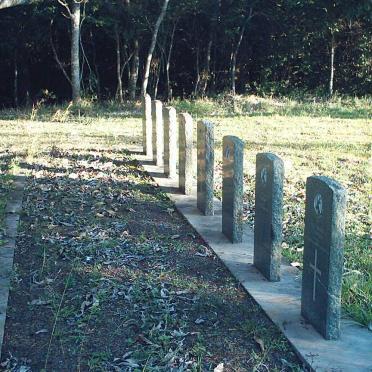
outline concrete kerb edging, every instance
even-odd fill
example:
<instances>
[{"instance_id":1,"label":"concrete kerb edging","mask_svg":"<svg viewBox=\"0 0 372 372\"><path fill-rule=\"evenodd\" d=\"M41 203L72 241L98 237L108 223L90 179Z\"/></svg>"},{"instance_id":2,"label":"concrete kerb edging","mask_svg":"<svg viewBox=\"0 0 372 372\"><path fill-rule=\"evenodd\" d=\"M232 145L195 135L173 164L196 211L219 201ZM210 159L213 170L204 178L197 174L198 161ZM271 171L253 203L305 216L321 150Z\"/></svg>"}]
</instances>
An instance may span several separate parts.
<instances>
[{"instance_id":1,"label":"concrete kerb edging","mask_svg":"<svg viewBox=\"0 0 372 372\"><path fill-rule=\"evenodd\" d=\"M0 361L1 359L1 354L5 324L10 285L13 267L14 254L16 243L18 225L22 208L22 203L26 181L26 176L22 175L15 176L14 187L8 198L5 211L5 236L6 242L0 248Z\"/></svg>"},{"instance_id":2,"label":"concrete kerb edging","mask_svg":"<svg viewBox=\"0 0 372 372\"><path fill-rule=\"evenodd\" d=\"M341 336L339 340L326 340L309 324L301 317L301 272L296 268L285 263L281 264L281 282L268 282L253 265L253 230L246 225L243 234L243 243L231 244L221 232L222 220L222 206L220 200L214 199L215 216L203 216L196 207L196 190L189 196L178 193L178 178L172 179L157 176L163 173L163 168L155 165L149 165L149 159L144 155L134 155L144 169L165 192L174 203L177 209L188 221L217 255L248 293L256 301L269 317L280 329L284 335L292 345L303 362L311 369L315 371L334 372L334 371L351 372L372 371L372 332L349 319L341 319Z\"/></svg>"}]
</instances>

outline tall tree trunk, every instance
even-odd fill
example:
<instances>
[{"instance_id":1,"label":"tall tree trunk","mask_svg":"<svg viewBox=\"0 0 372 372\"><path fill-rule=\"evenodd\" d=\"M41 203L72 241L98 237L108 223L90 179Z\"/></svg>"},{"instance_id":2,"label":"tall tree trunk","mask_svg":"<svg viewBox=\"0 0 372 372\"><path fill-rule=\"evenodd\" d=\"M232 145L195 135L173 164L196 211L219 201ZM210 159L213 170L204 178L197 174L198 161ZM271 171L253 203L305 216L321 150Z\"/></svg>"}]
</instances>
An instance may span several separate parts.
<instances>
[{"instance_id":1,"label":"tall tree trunk","mask_svg":"<svg viewBox=\"0 0 372 372\"><path fill-rule=\"evenodd\" d=\"M15 52L14 57L14 104L16 108L17 108L19 104L18 97L18 59L17 52Z\"/></svg>"},{"instance_id":2,"label":"tall tree trunk","mask_svg":"<svg viewBox=\"0 0 372 372\"><path fill-rule=\"evenodd\" d=\"M90 29L89 35L92 48L92 55L94 70L95 76L96 90L97 98L99 99L102 97L101 96L100 76L97 61L97 56L96 49L95 38L93 34L92 29Z\"/></svg>"},{"instance_id":3,"label":"tall tree trunk","mask_svg":"<svg viewBox=\"0 0 372 372\"><path fill-rule=\"evenodd\" d=\"M121 71L121 55L120 40L120 36L119 32L117 28L115 28L116 51L116 59L117 87L117 97L119 97L120 104L121 102L122 104L124 100L123 95L122 76Z\"/></svg>"},{"instance_id":4,"label":"tall tree trunk","mask_svg":"<svg viewBox=\"0 0 372 372\"><path fill-rule=\"evenodd\" d=\"M196 97L198 93L200 81L200 50L198 45L196 52L196 78L194 90L194 96Z\"/></svg>"},{"instance_id":5,"label":"tall tree trunk","mask_svg":"<svg viewBox=\"0 0 372 372\"><path fill-rule=\"evenodd\" d=\"M130 99L134 101L136 97L136 91L138 79L139 67L139 43L137 39L134 42L134 49L131 66L130 72L129 89L129 95Z\"/></svg>"},{"instance_id":6,"label":"tall tree trunk","mask_svg":"<svg viewBox=\"0 0 372 372\"><path fill-rule=\"evenodd\" d=\"M80 23L81 15L80 2L74 0L72 4L71 19L71 39L72 37L71 46L71 72L72 94L73 103L77 103L81 100L80 83L80 44L79 46L80 38Z\"/></svg>"},{"instance_id":7,"label":"tall tree trunk","mask_svg":"<svg viewBox=\"0 0 372 372\"><path fill-rule=\"evenodd\" d=\"M155 75L154 92L154 99L156 99L157 98L158 90L159 83L160 79L162 64L162 60L160 57L159 61L159 65L158 63L157 69L155 69Z\"/></svg>"},{"instance_id":8,"label":"tall tree trunk","mask_svg":"<svg viewBox=\"0 0 372 372\"><path fill-rule=\"evenodd\" d=\"M143 78L142 91L142 96L147 93L147 89L150 72L150 69L153 53L156 45L158 32L161 24L165 16L169 2L171 0L164 0L160 15L159 16L156 22L153 33L151 43L146 61L145 69Z\"/></svg>"},{"instance_id":9,"label":"tall tree trunk","mask_svg":"<svg viewBox=\"0 0 372 372\"><path fill-rule=\"evenodd\" d=\"M206 51L205 60L202 73L201 75L201 79L199 93L201 96L205 96L210 78L210 69L211 61L212 47L218 25L219 20L219 16L221 12L221 0L213 0L214 5L213 10L211 15L210 24L209 37L207 46Z\"/></svg>"},{"instance_id":10,"label":"tall tree trunk","mask_svg":"<svg viewBox=\"0 0 372 372\"><path fill-rule=\"evenodd\" d=\"M167 58L166 65L166 75L167 95L167 99L168 101L172 100L172 90L170 82L170 64L172 52L173 48L175 31L176 31L177 21L176 21L173 26L172 32L170 40L170 44Z\"/></svg>"},{"instance_id":11,"label":"tall tree trunk","mask_svg":"<svg viewBox=\"0 0 372 372\"><path fill-rule=\"evenodd\" d=\"M332 97L334 88L334 73L335 69L334 66L335 48L336 48L335 43L335 39L334 34L332 31L331 42L331 52L330 71L329 90L329 96Z\"/></svg>"},{"instance_id":12,"label":"tall tree trunk","mask_svg":"<svg viewBox=\"0 0 372 372\"><path fill-rule=\"evenodd\" d=\"M210 68L211 54L213 42L213 31L211 30L208 43L206 56L205 60L205 64L201 75L200 90L200 92L199 92L201 96L205 96L210 76Z\"/></svg>"},{"instance_id":13,"label":"tall tree trunk","mask_svg":"<svg viewBox=\"0 0 372 372\"><path fill-rule=\"evenodd\" d=\"M232 52L231 57L231 91L234 96L236 93L236 69L237 57L243 38L246 26L247 25L243 25L241 29L239 34L239 38L235 48Z\"/></svg>"}]
</instances>

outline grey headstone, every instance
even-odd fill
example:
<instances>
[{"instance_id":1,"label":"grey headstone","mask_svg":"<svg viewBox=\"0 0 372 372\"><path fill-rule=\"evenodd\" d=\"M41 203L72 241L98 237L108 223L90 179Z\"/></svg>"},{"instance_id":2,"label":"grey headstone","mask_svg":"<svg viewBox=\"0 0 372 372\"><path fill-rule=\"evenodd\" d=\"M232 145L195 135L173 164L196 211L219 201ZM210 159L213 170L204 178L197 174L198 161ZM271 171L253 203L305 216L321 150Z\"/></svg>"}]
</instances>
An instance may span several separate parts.
<instances>
[{"instance_id":1,"label":"grey headstone","mask_svg":"<svg viewBox=\"0 0 372 372\"><path fill-rule=\"evenodd\" d=\"M152 103L152 140L153 156L153 160L157 166L163 166L163 153L164 149L163 138L163 123L162 102L158 100L154 100Z\"/></svg>"},{"instance_id":2,"label":"grey headstone","mask_svg":"<svg viewBox=\"0 0 372 372\"><path fill-rule=\"evenodd\" d=\"M256 156L255 207L254 247L254 264L269 281L280 281L280 276L282 233L283 199L283 191L284 165L282 160L274 154L268 153L261 153Z\"/></svg>"},{"instance_id":3,"label":"grey headstone","mask_svg":"<svg viewBox=\"0 0 372 372\"><path fill-rule=\"evenodd\" d=\"M148 156L152 156L152 128L151 105L151 97L147 94L142 97L142 113L143 141L143 152Z\"/></svg>"},{"instance_id":4,"label":"grey headstone","mask_svg":"<svg viewBox=\"0 0 372 372\"><path fill-rule=\"evenodd\" d=\"M190 195L192 190L193 176L192 152L193 148L193 121L192 116L186 113L178 115L179 121L179 187L181 192L187 195Z\"/></svg>"},{"instance_id":5,"label":"grey headstone","mask_svg":"<svg viewBox=\"0 0 372 372\"><path fill-rule=\"evenodd\" d=\"M197 208L205 215L213 215L214 213L213 193L214 189L214 128L213 124L207 121L199 121L197 125Z\"/></svg>"},{"instance_id":6,"label":"grey headstone","mask_svg":"<svg viewBox=\"0 0 372 372\"><path fill-rule=\"evenodd\" d=\"M176 177L177 161L177 117L176 110L172 107L164 107L163 111L164 133L164 172L167 177L174 178Z\"/></svg>"},{"instance_id":7,"label":"grey headstone","mask_svg":"<svg viewBox=\"0 0 372 372\"><path fill-rule=\"evenodd\" d=\"M232 136L225 136L223 139L223 174L222 197L222 232L234 243L238 243L242 242L243 232L243 172L244 144L238 137Z\"/></svg>"},{"instance_id":8,"label":"grey headstone","mask_svg":"<svg viewBox=\"0 0 372 372\"><path fill-rule=\"evenodd\" d=\"M306 199L304 245L301 309L302 316L311 323L318 332L326 339L337 339L340 335L340 323L341 291L342 285L344 233L346 201L346 191L338 182L323 176L312 176L307 179L306 190Z\"/></svg>"}]
</instances>

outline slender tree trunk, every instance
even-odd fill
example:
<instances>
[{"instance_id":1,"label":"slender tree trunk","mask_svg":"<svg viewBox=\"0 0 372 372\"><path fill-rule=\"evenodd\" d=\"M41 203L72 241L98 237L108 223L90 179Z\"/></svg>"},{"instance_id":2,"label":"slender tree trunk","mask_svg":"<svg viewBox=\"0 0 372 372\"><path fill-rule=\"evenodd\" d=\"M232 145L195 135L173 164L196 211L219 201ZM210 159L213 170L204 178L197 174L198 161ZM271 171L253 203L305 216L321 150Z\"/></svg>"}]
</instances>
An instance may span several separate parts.
<instances>
[{"instance_id":1,"label":"slender tree trunk","mask_svg":"<svg viewBox=\"0 0 372 372\"><path fill-rule=\"evenodd\" d=\"M331 97L333 96L334 84L334 73L335 69L334 66L335 48L336 48L335 43L334 33L332 31L331 44L331 52L330 71L329 90L329 96Z\"/></svg>"},{"instance_id":2,"label":"slender tree trunk","mask_svg":"<svg viewBox=\"0 0 372 372\"><path fill-rule=\"evenodd\" d=\"M155 72L156 73L154 87L154 99L156 99L157 98L159 82L160 80L161 70L162 64L162 60L160 57L158 66Z\"/></svg>"},{"instance_id":3,"label":"slender tree trunk","mask_svg":"<svg viewBox=\"0 0 372 372\"><path fill-rule=\"evenodd\" d=\"M173 26L172 32L170 40L170 44L167 58L166 65L166 77L167 93L167 97L168 101L172 100L172 90L170 82L170 64L172 52L173 48L175 31L176 31L177 21L176 21Z\"/></svg>"},{"instance_id":4,"label":"slender tree trunk","mask_svg":"<svg viewBox=\"0 0 372 372\"><path fill-rule=\"evenodd\" d=\"M194 96L196 97L198 93L200 81L200 51L199 47L197 47L196 56L196 80L194 90Z\"/></svg>"},{"instance_id":5,"label":"slender tree trunk","mask_svg":"<svg viewBox=\"0 0 372 372\"><path fill-rule=\"evenodd\" d=\"M17 108L19 104L18 97L18 59L17 52L15 52L14 57L14 104L16 108Z\"/></svg>"},{"instance_id":6,"label":"slender tree trunk","mask_svg":"<svg viewBox=\"0 0 372 372\"><path fill-rule=\"evenodd\" d=\"M156 22L153 33L151 43L146 61L145 69L143 78L142 91L142 95L146 94L147 93L147 89L150 72L150 69L153 53L156 45L158 32L161 24L165 16L169 2L171 0L164 0L160 15L159 16Z\"/></svg>"},{"instance_id":7,"label":"slender tree trunk","mask_svg":"<svg viewBox=\"0 0 372 372\"><path fill-rule=\"evenodd\" d=\"M231 91L234 96L236 93L236 69L237 57L243 38L246 26L247 25L243 25L240 32L238 41L235 48L232 52L231 57Z\"/></svg>"},{"instance_id":8,"label":"slender tree trunk","mask_svg":"<svg viewBox=\"0 0 372 372\"><path fill-rule=\"evenodd\" d=\"M26 61L23 68L24 83L25 99L25 103L26 107L29 107L31 105L30 92L30 76L29 65Z\"/></svg>"},{"instance_id":9,"label":"slender tree trunk","mask_svg":"<svg viewBox=\"0 0 372 372\"><path fill-rule=\"evenodd\" d=\"M71 27L72 25L71 34L72 39L71 46L71 72L72 94L72 98L74 103L78 103L81 98L80 85L80 44L79 46L80 38L80 24L81 14L80 3L74 0L72 4L71 19Z\"/></svg>"},{"instance_id":10,"label":"slender tree trunk","mask_svg":"<svg viewBox=\"0 0 372 372\"><path fill-rule=\"evenodd\" d=\"M134 101L136 98L136 91L138 79L139 67L139 43L137 39L134 42L134 51L132 59L131 67L130 72L129 91L129 95L130 99Z\"/></svg>"},{"instance_id":11,"label":"slender tree trunk","mask_svg":"<svg viewBox=\"0 0 372 372\"><path fill-rule=\"evenodd\" d=\"M117 28L115 28L116 51L116 59L117 87L117 96L119 99L120 103L123 103L124 100L123 95L122 76L121 75L121 55L120 40L120 36L119 32Z\"/></svg>"},{"instance_id":12,"label":"slender tree trunk","mask_svg":"<svg viewBox=\"0 0 372 372\"><path fill-rule=\"evenodd\" d=\"M90 34L89 32L92 49L92 56L96 83L96 90L97 98L100 99L101 97L100 77L97 61L97 55L96 50L95 39L92 30L90 30Z\"/></svg>"},{"instance_id":13,"label":"slender tree trunk","mask_svg":"<svg viewBox=\"0 0 372 372\"><path fill-rule=\"evenodd\" d=\"M211 54L213 42L213 33L211 30L208 43L206 56L204 69L203 69L201 78L200 89L200 94L201 96L205 96L210 76L210 68Z\"/></svg>"}]
</instances>

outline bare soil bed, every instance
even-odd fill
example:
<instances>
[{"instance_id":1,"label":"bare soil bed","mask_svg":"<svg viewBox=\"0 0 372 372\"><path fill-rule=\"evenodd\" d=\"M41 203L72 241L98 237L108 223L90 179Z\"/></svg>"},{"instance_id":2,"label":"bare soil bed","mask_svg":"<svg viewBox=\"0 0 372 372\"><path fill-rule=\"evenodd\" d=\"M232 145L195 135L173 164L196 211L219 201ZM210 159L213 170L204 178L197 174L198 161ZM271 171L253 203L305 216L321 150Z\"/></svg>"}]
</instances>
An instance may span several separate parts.
<instances>
[{"instance_id":1,"label":"bare soil bed","mask_svg":"<svg viewBox=\"0 0 372 372\"><path fill-rule=\"evenodd\" d=\"M174 208L165 196L142 171L127 152L104 149L68 149L55 146L25 161L21 166L28 171L28 181L17 246L2 356L2 369L9 371L212 371L223 362L226 371L284 371L303 370L291 347L248 295L242 290L222 264Z\"/></svg>"}]
</instances>

